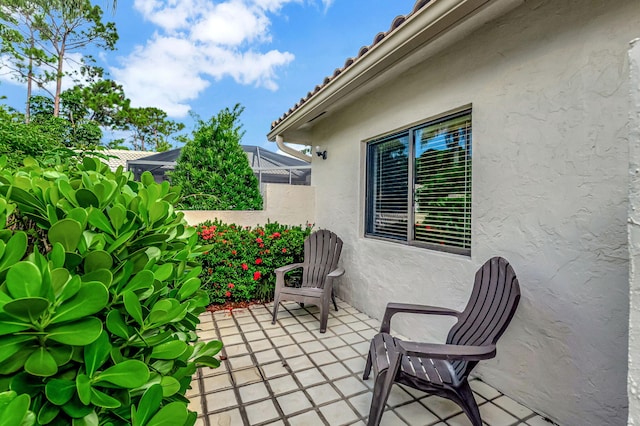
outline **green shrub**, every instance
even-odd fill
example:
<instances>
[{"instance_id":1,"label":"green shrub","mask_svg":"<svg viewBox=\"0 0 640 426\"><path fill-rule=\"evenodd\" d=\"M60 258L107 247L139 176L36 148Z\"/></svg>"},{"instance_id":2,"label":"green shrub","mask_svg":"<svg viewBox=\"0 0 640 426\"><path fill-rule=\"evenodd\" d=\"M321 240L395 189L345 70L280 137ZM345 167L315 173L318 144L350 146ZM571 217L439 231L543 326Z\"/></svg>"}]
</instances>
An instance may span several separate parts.
<instances>
[{"instance_id":1,"label":"green shrub","mask_svg":"<svg viewBox=\"0 0 640 426\"><path fill-rule=\"evenodd\" d=\"M244 109L238 104L232 109L226 108L207 121L198 120L191 140L187 140L176 163L175 170L169 174L173 184L181 187L183 196L179 203L180 208L192 210L261 210L263 202L259 187L259 183L249 163L247 156L240 143L243 133L239 118Z\"/></svg>"},{"instance_id":2,"label":"green shrub","mask_svg":"<svg viewBox=\"0 0 640 426\"><path fill-rule=\"evenodd\" d=\"M200 277L212 303L223 303L230 301L272 300L275 286L275 276L274 269L292 263L303 262L303 243L311 232L312 225L290 227L276 222L253 228L221 223L208 221L197 226L200 243L213 245L211 249L202 256L202 272Z\"/></svg>"},{"instance_id":3,"label":"green shrub","mask_svg":"<svg viewBox=\"0 0 640 426\"><path fill-rule=\"evenodd\" d=\"M39 424L64 425L122 425L194 424L197 415L187 410L188 401L184 396L198 365L219 366L219 361L212 357L221 349L221 342L197 343L195 330L209 297L200 288L200 268L194 260L204 248L198 247L195 229L187 226L181 213L176 213L173 206L180 194L167 183L156 184L150 174L143 175L142 182L135 182L120 168L115 174L97 159L86 158L76 167L58 166L46 169L30 158L20 170L10 170L0 159L0 393L0 407L16 394L27 425L31 416L23 410L26 395Z\"/></svg>"}]
</instances>

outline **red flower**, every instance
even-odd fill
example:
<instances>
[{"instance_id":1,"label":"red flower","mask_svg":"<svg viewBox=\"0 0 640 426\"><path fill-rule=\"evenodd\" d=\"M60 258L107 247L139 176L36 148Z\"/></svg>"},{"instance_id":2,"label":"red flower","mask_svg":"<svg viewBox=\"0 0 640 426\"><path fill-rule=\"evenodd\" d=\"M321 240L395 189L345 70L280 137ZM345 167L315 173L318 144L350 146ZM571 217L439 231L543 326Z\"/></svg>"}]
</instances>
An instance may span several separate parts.
<instances>
[{"instance_id":1,"label":"red flower","mask_svg":"<svg viewBox=\"0 0 640 426\"><path fill-rule=\"evenodd\" d=\"M228 286L229 289L233 289L235 287L233 283L229 283Z\"/></svg>"},{"instance_id":2,"label":"red flower","mask_svg":"<svg viewBox=\"0 0 640 426\"><path fill-rule=\"evenodd\" d=\"M260 243L259 246L260 248L264 248L264 244L262 243Z\"/></svg>"},{"instance_id":3,"label":"red flower","mask_svg":"<svg viewBox=\"0 0 640 426\"><path fill-rule=\"evenodd\" d=\"M284 247L282 250L282 253L286 253L287 251L286 247L285 249Z\"/></svg>"},{"instance_id":4,"label":"red flower","mask_svg":"<svg viewBox=\"0 0 640 426\"><path fill-rule=\"evenodd\" d=\"M261 273L260 271L256 271L255 273L254 271L253 279L257 281L258 280L261 278Z\"/></svg>"},{"instance_id":5,"label":"red flower","mask_svg":"<svg viewBox=\"0 0 640 426\"><path fill-rule=\"evenodd\" d=\"M225 295L227 298L231 297L231 293L230 291L226 291Z\"/></svg>"},{"instance_id":6,"label":"red flower","mask_svg":"<svg viewBox=\"0 0 640 426\"><path fill-rule=\"evenodd\" d=\"M258 237L257 239L256 237L256 242L259 243L263 243L263 240L262 239Z\"/></svg>"},{"instance_id":7,"label":"red flower","mask_svg":"<svg viewBox=\"0 0 640 426\"><path fill-rule=\"evenodd\" d=\"M245 263L244 263L241 265L243 270L247 271L248 269L248 265Z\"/></svg>"},{"instance_id":8,"label":"red flower","mask_svg":"<svg viewBox=\"0 0 640 426\"><path fill-rule=\"evenodd\" d=\"M262 263L262 259L261 258L257 258L255 261L255 264L258 265Z\"/></svg>"},{"instance_id":9,"label":"red flower","mask_svg":"<svg viewBox=\"0 0 640 426\"><path fill-rule=\"evenodd\" d=\"M231 253L232 255L236 255L237 253L237 251L236 250L232 250Z\"/></svg>"},{"instance_id":10,"label":"red flower","mask_svg":"<svg viewBox=\"0 0 640 426\"><path fill-rule=\"evenodd\" d=\"M272 238L278 238L282 235L278 232L276 232L272 234L271 237Z\"/></svg>"},{"instance_id":11,"label":"red flower","mask_svg":"<svg viewBox=\"0 0 640 426\"><path fill-rule=\"evenodd\" d=\"M270 252L270 250L268 249L264 251L266 252L264 253L269 254Z\"/></svg>"}]
</instances>

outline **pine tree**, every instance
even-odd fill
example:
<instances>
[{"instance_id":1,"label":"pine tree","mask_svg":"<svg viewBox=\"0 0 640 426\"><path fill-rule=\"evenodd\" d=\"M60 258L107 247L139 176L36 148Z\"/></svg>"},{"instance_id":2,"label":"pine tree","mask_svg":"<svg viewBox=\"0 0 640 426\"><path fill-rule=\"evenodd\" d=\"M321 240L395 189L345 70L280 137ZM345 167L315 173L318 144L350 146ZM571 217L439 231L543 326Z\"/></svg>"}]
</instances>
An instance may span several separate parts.
<instances>
[{"instance_id":1,"label":"pine tree","mask_svg":"<svg viewBox=\"0 0 640 426\"><path fill-rule=\"evenodd\" d=\"M207 121L199 120L193 135L193 139L188 141L183 148L174 170L171 174L172 184L181 186L183 195L179 207L186 209L221 210L262 210L262 199L259 189L259 184L249 164L248 159L240 143L243 133L239 118L244 109L238 104L232 109L226 108Z\"/></svg>"}]
</instances>

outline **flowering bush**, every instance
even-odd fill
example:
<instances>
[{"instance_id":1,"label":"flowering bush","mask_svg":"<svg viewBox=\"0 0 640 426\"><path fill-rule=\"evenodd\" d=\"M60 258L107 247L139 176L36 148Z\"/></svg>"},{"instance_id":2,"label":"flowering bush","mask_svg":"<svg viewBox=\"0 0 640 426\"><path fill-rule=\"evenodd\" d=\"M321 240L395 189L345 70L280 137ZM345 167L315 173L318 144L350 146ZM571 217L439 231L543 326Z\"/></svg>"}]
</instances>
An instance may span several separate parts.
<instances>
[{"instance_id":1,"label":"flowering bush","mask_svg":"<svg viewBox=\"0 0 640 426\"><path fill-rule=\"evenodd\" d=\"M209 294L211 302L219 304L231 301L272 300L275 286L275 276L274 269L292 263L302 262L304 240L311 234L312 225L290 227L276 222L253 228L224 223L217 221L208 221L197 226L197 232L202 245L211 246L210 250L200 257L203 269L201 275L202 286Z\"/></svg>"}]
</instances>

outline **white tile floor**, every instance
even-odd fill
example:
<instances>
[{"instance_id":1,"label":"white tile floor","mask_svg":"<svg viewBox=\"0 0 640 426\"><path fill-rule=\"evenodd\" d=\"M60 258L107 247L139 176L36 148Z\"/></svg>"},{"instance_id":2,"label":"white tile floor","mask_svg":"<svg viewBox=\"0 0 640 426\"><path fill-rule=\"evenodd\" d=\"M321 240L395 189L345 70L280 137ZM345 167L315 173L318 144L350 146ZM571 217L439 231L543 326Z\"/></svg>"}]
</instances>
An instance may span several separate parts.
<instances>
[{"instance_id":1,"label":"white tile floor","mask_svg":"<svg viewBox=\"0 0 640 426\"><path fill-rule=\"evenodd\" d=\"M302 308L296 303L281 303L277 324L271 325L272 304L258 304L245 309L202 314L199 336L203 340L220 339L225 346L221 355L226 358L219 369L199 369L188 395L191 409L199 413L198 426L270 425L313 426L365 425L372 395L373 377L365 381L361 378L371 337L378 331L379 322L366 316L344 302L338 301L339 311L331 311L326 334L319 333L318 309L314 306ZM395 384L380 425L406 425L467 426L471 424L459 407L450 401ZM484 421L488 426L535 425L553 425L537 414L479 380L473 380L471 384Z\"/></svg>"}]
</instances>

